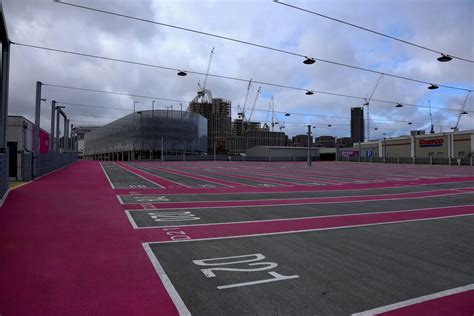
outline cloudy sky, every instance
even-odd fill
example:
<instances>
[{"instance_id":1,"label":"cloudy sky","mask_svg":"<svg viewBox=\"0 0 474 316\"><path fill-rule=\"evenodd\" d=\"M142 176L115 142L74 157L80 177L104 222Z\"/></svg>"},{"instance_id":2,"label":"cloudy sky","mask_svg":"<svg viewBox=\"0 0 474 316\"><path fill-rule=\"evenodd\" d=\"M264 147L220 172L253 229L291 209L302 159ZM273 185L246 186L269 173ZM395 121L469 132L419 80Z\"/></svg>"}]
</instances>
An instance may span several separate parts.
<instances>
[{"instance_id":1,"label":"cloudy sky","mask_svg":"<svg viewBox=\"0 0 474 316\"><path fill-rule=\"evenodd\" d=\"M48 0L2 0L11 41L16 42L109 57L205 73L211 49L216 47L209 73L361 97L370 97L379 75L320 62L306 66L299 57L175 29L76 8ZM436 60L437 54L391 40L266 0L67 0L73 3L248 41L319 58L446 85L474 89L474 63L457 60L442 64ZM12 45L9 113L34 119L35 82L70 86L189 101L196 95L198 81L203 83L203 76L195 75L180 77L173 71L77 56ZM474 1L468 0L307 0L285 0L291 4L360 25L456 56L474 60ZM460 109L467 92L444 88L428 90L427 85L384 76L373 95L374 99L421 105L396 108L391 104L370 101L371 138L407 134L410 129L429 129L429 110L426 106L431 101L435 131L447 131L457 120L458 112L445 109ZM307 124L316 125L315 135L350 136L350 107L363 105L362 100L319 94L308 96L299 91L262 85L262 93L257 102L252 120L271 121L268 113L269 101L273 95L276 111L294 113L287 118L280 112L275 118L290 136L305 132ZM128 113L136 100L138 110L151 108L152 99L79 91L43 86L43 97L48 99L43 105L41 126L49 131L50 101L54 99L63 102L115 108L107 109L70 105L65 110L75 125L103 124ZM243 105L248 83L209 77L207 84L214 96L231 100L235 118L238 104ZM466 107L470 115L463 115L459 125L460 129L474 129L474 97L471 92ZM179 110L179 102L157 100L156 108L172 105ZM259 84L253 84L250 89L248 107L252 104Z\"/></svg>"}]
</instances>

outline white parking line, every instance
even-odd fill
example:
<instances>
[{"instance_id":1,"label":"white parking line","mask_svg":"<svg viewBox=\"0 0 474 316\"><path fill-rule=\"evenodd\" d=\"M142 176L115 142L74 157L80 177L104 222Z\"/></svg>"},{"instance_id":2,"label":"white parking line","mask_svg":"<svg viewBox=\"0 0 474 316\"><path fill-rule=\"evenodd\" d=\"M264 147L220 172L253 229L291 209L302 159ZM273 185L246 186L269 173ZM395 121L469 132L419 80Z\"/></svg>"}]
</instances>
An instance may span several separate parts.
<instances>
[{"instance_id":1,"label":"white parking line","mask_svg":"<svg viewBox=\"0 0 474 316\"><path fill-rule=\"evenodd\" d=\"M367 316L376 315L395 310L409 306L414 305L428 301L433 300L452 295L472 290L474 290L474 284L470 284L465 286L464 286L432 294L427 295L412 299L392 304L365 311L357 313L352 314L352 316Z\"/></svg>"}]
</instances>

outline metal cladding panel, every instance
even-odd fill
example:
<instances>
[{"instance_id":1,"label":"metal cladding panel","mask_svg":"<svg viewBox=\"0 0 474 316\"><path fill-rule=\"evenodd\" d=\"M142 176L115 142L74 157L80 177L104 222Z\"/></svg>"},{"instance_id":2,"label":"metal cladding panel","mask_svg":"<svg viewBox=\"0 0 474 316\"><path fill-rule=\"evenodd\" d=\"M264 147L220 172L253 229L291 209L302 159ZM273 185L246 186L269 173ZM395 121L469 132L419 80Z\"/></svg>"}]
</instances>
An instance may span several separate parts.
<instances>
[{"instance_id":1,"label":"metal cladding panel","mask_svg":"<svg viewBox=\"0 0 474 316\"><path fill-rule=\"evenodd\" d=\"M161 140L163 137L163 147L165 151L175 151L198 152L202 153L207 151L207 120L201 115L195 113L169 110L156 110L154 111L141 111L130 114L106 125L90 132L85 135L84 150L84 154L88 155L126 151L145 150L154 150L161 151Z\"/></svg>"}]
</instances>

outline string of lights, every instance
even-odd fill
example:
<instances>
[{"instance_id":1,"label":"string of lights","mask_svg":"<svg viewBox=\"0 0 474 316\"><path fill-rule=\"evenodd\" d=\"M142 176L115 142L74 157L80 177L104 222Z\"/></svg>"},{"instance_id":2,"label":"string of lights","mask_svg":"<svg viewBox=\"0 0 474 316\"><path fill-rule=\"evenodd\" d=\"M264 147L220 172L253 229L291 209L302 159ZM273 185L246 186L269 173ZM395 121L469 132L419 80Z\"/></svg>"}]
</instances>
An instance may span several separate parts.
<instances>
[{"instance_id":1,"label":"string of lights","mask_svg":"<svg viewBox=\"0 0 474 316\"><path fill-rule=\"evenodd\" d=\"M108 90L102 90L86 88L78 87L63 85L51 84L47 83L43 83L44 86L47 86L59 88L75 90L91 92L108 94L126 96L142 98L146 99L150 99L166 101L174 102L189 103L188 101L167 98L152 96L143 95L137 94L133 94L121 92L112 91Z\"/></svg>"},{"instance_id":2,"label":"string of lights","mask_svg":"<svg viewBox=\"0 0 474 316\"><path fill-rule=\"evenodd\" d=\"M337 119L350 120L350 117L337 116L331 115L322 115L307 113L299 113L279 111L275 110L275 114L288 114L297 116L314 117ZM120 108L100 106L81 104L69 102L63 102L57 101L57 104L76 106L94 107L98 108L120 110L124 111L133 112L133 110L129 110ZM392 120L372 119L373 122L390 122L409 123L423 125L427 123L422 122L403 120ZM68 115L73 115L88 116L102 118L106 118L117 119L121 117L117 116L115 117L96 115L86 114L72 113L68 113ZM333 126L350 126L350 123L344 124L340 124L330 123L332 124L325 123L329 128ZM304 122L298 123L293 121L281 122L287 124L308 124ZM256 108L253 110L263 112L268 112L268 110ZM446 126L437 124L437 126L444 127L448 127ZM384 130L397 130L395 129L388 129L384 128Z\"/></svg>"},{"instance_id":3,"label":"string of lights","mask_svg":"<svg viewBox=\"0 0 474 316\"><path fill-rule=\"evenodd\" d=\"M256 80L252 80L253 83L257 84L301 91L307 91L306 94L310 93L311 96L315 93L320 94L333 96L349 98L367 101L366 97L337 93L318 90L309 90L297 87L260 81ZM45 86L57 87L62 88L79 90L102 93L106 93L136 97L169 101L185 103L189 103L189 101L162 98L118 92L112 92L108 91L74 87L62 85L44 83ZM397 107L410 106L424 108L429 108L429 106L424 105L412 104L401 102L377 99L371 99L371 102L376 102L396 105ZM217 75L209 73L208 76L224 79L244 82L248 82L248 79ZM460 112L458 109L454 109L432 106L431 109ZM153 65L150 66L165 69L178 70L172 68ZM187 71L190 73L200 75L207 75L204 73L193 71ZM149 64L141 64L145 66Z\"/></svg>"},{"instance_id":4,"label":"string of lights","mask_svg":"<svg viewBox=\"0 0 474 316\"><path fill-rule=\"evenodd\" d=\"M366 68L329 60L320 58L309 57L305 55L277 48L229 37L207 32L200 31L193 29L169 24L119 13L109 11L62 1L58 0L54 0L55 3L66 5L82 9L115 16L139 21L176 29L208 36L261 48L299 57L304 58L303 64L312 64L317 61L343 67L379 74L383 74L386 76L410 81L429 85L429 89L433 90L441 87L466 91L469 91L469 89L439 84L435 84L432 82L421 80L399 75L382 72Z\"/></svg>"},{"instance_id":5,"label":"string of lights","mask_svg":"<svg viewBox=\"0 0 474 316\"><path fill-rule=\"evenodd\" d=\"M133 112L133 110L129 109L118 108L114 107L108 107L92 105L75 103L65 102L60 101L56 101L56 104L68 105L75 106L87 107L105 109L119 110L122 111Z\"/></svg>"},{"instance_id":6,"label":"string of lights","mask_svg":"<svg viewBox=\"0 0 474 316\"><path fill-rule=\"evenodd\" d=\"M141 97L151 99L170 101L185 103L189 103L190 102L172 99L153 96L145 96L137 94L133 94L118 92L85 88L70 86L51 84L46 83L43 85L47 86L68 89L101 93L116 95L132 96L137 97ZM278 114L285 114L307 116L322 117L326 118L341 119L350 119L350 117L346 117L326 115L322 115L306 113L279 111L275 110L274 112ZM406 120L373 120L371 121L378 122L403 122L408 123L410 122L415 123L419 122L415 122ZM259 111L268 112L268 109L263 109L255 108L254 111ZM74 103L58 102L58 103L74 105ZM378 101L381 102L385 102L394 103L388 101ZM438 126L446 127L448 126L439 125ZM426 107L425 105L420 107ZM132 111L131 109L126 111ZM458 111L457 109L452 111ZM424 124L423 122L418 124ZM87 105L81 105L84 106L89 106ZM416 104L412 106L417 106ZM123 110L125 109L117 108ZM440 108L446 110L445 108Z\"/></svg>"},{"instance_id":7,"label":"string of lights","mask_svg":"<svg viewBox=\"0 0 474 316\"><path fill-rule=\"evenodd\" d=\"M472 60L456 56L449 54L449 55L437 50L418 44L405 40L389 35L355 24L339 19L328 16L317 12L300 7L283 2L279 0L274 0L275 3L285 6L308 13L327 19L347 25L356 28L382 36L409 45L425 50L436 53L442 55L436 59L441 62L446 62L451 60L456 59L472 63L474 63L474 61Z\"/></svg>"}]
</instances>

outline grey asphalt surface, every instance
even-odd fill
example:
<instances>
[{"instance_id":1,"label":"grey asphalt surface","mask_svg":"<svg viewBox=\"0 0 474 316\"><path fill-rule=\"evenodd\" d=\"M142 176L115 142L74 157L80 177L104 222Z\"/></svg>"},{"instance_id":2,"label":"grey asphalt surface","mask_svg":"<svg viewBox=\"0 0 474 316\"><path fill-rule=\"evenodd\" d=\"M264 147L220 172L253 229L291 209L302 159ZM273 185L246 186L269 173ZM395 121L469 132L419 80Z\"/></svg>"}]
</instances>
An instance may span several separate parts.
<instances>
[{"instance_id":1,"label":"grey asphalt surface","mask_svg":"<svg viewBox=\"0 0 474 316\"><path fill-rule=\"evenodd\" d=\"M205 171L201 170L186 170L186 172L195 173L196 175L200 175L204 176L211 177L239 184L243 184L257 187L266 186L281 186L283 185L267 181L262 177L258 175L252 175L251 173L247 173L243 176L258 178L259 179L253 179L241 178L237 176L239 175L233 176L230 174L217 174L214 172ZM172 168L166 167L168 169L172 170ZM292 185L289 182L288 185ZM185 171L180 169L178 170ZM222 172L224 171L219 171Z\"/></svg>"},{"instance_id":2,"label":"grey asphalt surface","mask_svg":"<svg viewBox=\"0 0 474 316\"><path fill-rule=\"evenodd\" d=\"M186 167L199 173L199 172L210 171L212 175L212 171L223 172L232 172L232 174L241 175L248 175L249 173L270 179L276 177L278 177L284 181L293 180L286 178L286 175L307 178L307 182L318 182L318 180L323 180L343 182L348 183L377 181L400 180L404 179L407 175L387 174L386 175L378 174L377 175L364 173L356 174L345 174L347 173L331 174L324 171L324 165L313 165L315 166L305 171L303 166L295 166L295 173L290 169L279 170L274 167L272 171L267 168L214 168L210 169L202 168L195 168L184 166L179 166L179 168ZM170 169L177 169L177 166L166 166ZM415 176L411 176L408 178L413 179L418 178ZM245 169L245 173L241 171Z\"/></svg>"},{"instance_id":3,"label":"grey asphalt surface","mask_svg":"<svg viewBox=\"0 0 474 316\"><path fill-rule=\"evenodd\" d=\"M161 188L161 187L149 181L134 174L114 163L101 163L110 181L117 189L143 188Z\"/></svg>"},{"instance_id":4,"label":"grey asphalt surface","mask_svg":"<svg viewBox=\"0 0 474 316\"><path fill-rule=\"evenodd\" d=\"M144 210L130 210L129 212L137 227L157 227L176 226L217 223L239 222L306 217L362 213L370 213L416 209L454 206L474 204L474 193L468 193L466 194L454 195L416 199L392 200L349 203L320 204L316 205L302 205L243 207L184 209Z\"/></svg>"},{"instance_id":5,"label":"grey asphalt surface","mask_svg":"<svg viewBox=\"0 0 474 316\"><path fill-rule=\"evenodd\" d=\"M165 196L167 200L161 202L187 202L210 201L229 201L271 199L307 198L329 197L363 195L387 194L416 192L443 189L448 189L468 187L474 187L474 182L454 182L450 183L431 185L409 186L363 190L324 191L302 192L278 192L256 193L241 193L219 194L158 194L136 195L119 195L124 203L156 203L153 198ZM152 199L149 201L145 200L148 198Z\"/></svg>"},{"instance_id":6,"label":"grey asphalt surface","mask_svg":"<svg viewBox=\"0 0 474 316\"><path fill-rule=\"evenodd\" d=\"M254 172L239 172L232 170L232 174L228 173L229 170L218 170L194 168L188 168L184 169L180 168L179 170L190 172L197 174L219 178L229 176L235 179L232 175L240 176L250 176L259 178L263 180L274 181L278 181L285 182L289 184L310 185L318 184L321 185L325 185L325 183L320 182L315 179L296 179L287 177L284 175L274 174L262 173L257 170ZM215 171L226 174L227 175L220 174L216 174ZM304 178L303 174L298 177ZM229 181L235 181L229 179Z\"/></svg>"},{"instance_id":7,"label":"grey asphalt surface","mask_svg":"<svg viewBox=\"0 0 474 316\"><path fill-rule=\"evenodd\" d=\"M138 164L133 163L129 163L130 166L147 172L163 178L172 181L177 182L186 186L191 187L197 188L204 187L226 187L220 184L197 179L185 176L170 172L168 172Z\"/></svg>"},{"instance_id":8,"label":"grey asphalt surface","mask_svg":"<svg viewBox=\"0 0 474 316\"><path fill-rule=\"evenodd\" d=\"M474 248L472 244L474 237L474 215L462 217L334 230L277 235L174 243L150 244L152 250L187 307L195 315L346 315L474 283ZM267 264L249 266L250 262L206 267L196 265L193 260L246 255L261 254L266 258L259 261ZM269 272L277 273L284 276L299 276L297 278L267 283L222 289L216 287L221 286L274 278ZM215 277L206 277L201 269L214 267L247 269L247 271L214 270ZM223 263L238 259L219 259L212 263ZM269 270L248 272L252 268ZM276 263L276 267L269 266L268 262Z\"/></svg>"}]
</instances>

